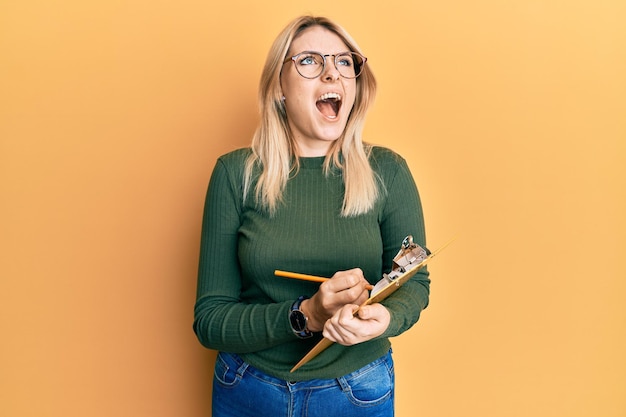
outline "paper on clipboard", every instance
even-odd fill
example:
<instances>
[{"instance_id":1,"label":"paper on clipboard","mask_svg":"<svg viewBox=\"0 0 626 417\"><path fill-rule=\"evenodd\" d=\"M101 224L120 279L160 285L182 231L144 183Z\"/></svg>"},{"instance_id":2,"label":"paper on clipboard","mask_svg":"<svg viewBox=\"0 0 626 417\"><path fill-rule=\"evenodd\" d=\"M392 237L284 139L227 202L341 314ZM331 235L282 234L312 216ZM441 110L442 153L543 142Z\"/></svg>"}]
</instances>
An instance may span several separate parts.
<instances>
[{"instance_id":1,"label":"paper on clipboard","mask_svg":"<svg viewBox=\"0 0 626 417\"><path fill-rule=\"evenodd\" d=\"M450 241L435 251L431 253L426 249L421 247L413 242L412 236L407 236L403 241L400 251L394 258L392 270L389 274L383 274L383 277L374 287L369 298L353 312L356 314L364 306L380 302L395 292L405 283L409 280L434 257L453 241ZM311 360L334 343L326 338L324 338L315 346L289 371L293 372Z\"/></svg>"}]
</instances>

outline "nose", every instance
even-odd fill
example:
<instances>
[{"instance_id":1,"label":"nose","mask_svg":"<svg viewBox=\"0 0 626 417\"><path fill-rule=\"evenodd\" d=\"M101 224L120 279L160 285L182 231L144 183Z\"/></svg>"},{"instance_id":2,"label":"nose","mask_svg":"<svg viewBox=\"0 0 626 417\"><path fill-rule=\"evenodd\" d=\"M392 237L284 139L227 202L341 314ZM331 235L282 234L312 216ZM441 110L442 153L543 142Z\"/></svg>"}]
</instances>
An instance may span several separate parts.
<instances>
[{"instance_id":1,"label":"nose","mask_svg":"<svg viewBox=\"0 0 626 417\"><path fill-rule=\"evenodd\" d=\"M340 76L339 72L336 67L335 62L335 55L327 55L323 58L325 58L325 63L323 72L320 78L325 81L333 81L337 80Z\"/></svg>"}]
</instances>

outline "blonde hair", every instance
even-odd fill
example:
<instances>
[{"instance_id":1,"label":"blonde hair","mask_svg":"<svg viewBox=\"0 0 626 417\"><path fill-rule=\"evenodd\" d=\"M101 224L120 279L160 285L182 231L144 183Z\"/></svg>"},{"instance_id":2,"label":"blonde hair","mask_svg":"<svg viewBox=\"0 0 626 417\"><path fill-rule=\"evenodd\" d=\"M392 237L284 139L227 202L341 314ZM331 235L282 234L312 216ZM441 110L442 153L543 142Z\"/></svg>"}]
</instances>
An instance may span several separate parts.
<instances>
[{"instance_id":1,"label":"blonde hair","mask_svg":"<svg viewBox=\"0 0 626 417\"><path fill-rule=\"evenodd\" d=\"M307 28L320 26L339 36L352 52L362 53L354 40L343 28L324 17L302 16L294 20L283 29L270 48L262 73L259 89L260 122L251 144L252 152L246 163L244 182L244 196L248 195L255 180L257 180L254 195L257 203L271 215L275 213L282 199L283 190L292 172L297 172L299 164L296 154L296 145L291 136L281 92L280 77L285 58L294 39ZM354 105L342 136L333 143L324 163L324 168L326 175L334 167L342 170L345 190L341 215L345 217L356 216L370 211L379 195L377 178L369 162L370 146L363 143L362 136L366 113L375 96L376 82L373 74L366 64L362 73L356 80L356 96Z\"/></svg>"}]
</instances>

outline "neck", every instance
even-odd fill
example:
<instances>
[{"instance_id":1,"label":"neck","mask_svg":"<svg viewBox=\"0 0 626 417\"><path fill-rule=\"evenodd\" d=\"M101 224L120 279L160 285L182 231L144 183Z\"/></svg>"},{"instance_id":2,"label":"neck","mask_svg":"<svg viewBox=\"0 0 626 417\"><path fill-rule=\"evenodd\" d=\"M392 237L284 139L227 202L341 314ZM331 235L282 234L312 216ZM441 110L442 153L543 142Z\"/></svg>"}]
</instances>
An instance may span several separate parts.
<instances>
[{"instance_id":1,"label":"neck","mask_svg":"<svg viewBox=\"0 0 626 417\"><path fill-rule=\"evenodd\" d=\"M323 141L319 140L311 141L304 141L295 139L295 152L298 157L315 157L326 156L330 151L334 142L335 141Z\"/></svg>"}]
</instances>

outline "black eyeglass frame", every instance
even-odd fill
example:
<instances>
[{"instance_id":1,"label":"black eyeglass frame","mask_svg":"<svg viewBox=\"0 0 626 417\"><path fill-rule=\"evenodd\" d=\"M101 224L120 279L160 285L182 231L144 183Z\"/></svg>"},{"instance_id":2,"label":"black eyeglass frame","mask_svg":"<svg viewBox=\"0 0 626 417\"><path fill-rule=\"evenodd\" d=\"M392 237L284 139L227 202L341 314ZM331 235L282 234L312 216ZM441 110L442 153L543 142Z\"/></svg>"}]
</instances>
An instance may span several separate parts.
<instances>
[{"instance_id":1,"label":"black eyeglass frame","mask_svg":"<svg viewBox=\"0 0 626 417\"><path fill-rule=\"evenodd\" d=\"M314 79L322 75L324 72L326 64L326 57L334 57L333 62L337 70L342 77L348 79L355 79L363 73L363 69L367 61L367 57L364 56L359 53L351 51L342 52L337 54L323 54L319 52L315 51L303 51L293 56L286 58L283 62L283 64L292 61L299 75L307 79ZM305 54L316 54L322 57L323 59L321 70L319 74L313 77L308 77L302 74L298 68L296 59L300 56ZM362 61L360 63L354 62L355 66L358 65L359 69L358 74L353 77L349 77L342 74L337 65L337 58L345 55L355 55L361 58Z\"/></svg>"}]
</instances>

